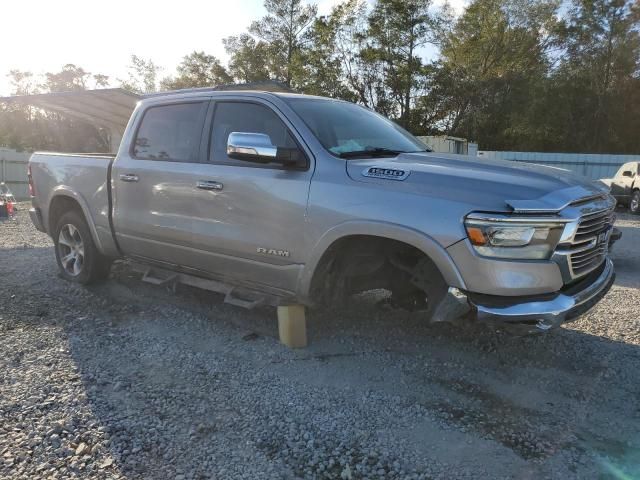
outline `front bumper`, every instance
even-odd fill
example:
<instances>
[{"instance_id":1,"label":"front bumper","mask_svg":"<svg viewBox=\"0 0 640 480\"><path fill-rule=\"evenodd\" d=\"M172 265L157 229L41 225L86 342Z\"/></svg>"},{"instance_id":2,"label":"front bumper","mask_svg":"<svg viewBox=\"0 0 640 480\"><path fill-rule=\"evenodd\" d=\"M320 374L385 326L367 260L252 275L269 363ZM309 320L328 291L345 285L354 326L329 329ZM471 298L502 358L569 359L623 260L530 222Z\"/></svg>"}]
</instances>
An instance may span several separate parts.
<instances>
[{"instance_id":1,"label":"front bumper","mask_svg":"<svg viewBox=\"0 0 640 480\"><path fill-rule=\"evenodd\" d=\"M593 307L610 290L615 278L615 274L612 261L607 257L602 266L580 281L554 294L539 295L530 297L497 297L486 295L475 295L467 292L467 298L470 306L478 321L491 324L499 324L517 333L536 333L545 331L558 326L563 323L577 319Z\"/></svg>"}]
</instances>

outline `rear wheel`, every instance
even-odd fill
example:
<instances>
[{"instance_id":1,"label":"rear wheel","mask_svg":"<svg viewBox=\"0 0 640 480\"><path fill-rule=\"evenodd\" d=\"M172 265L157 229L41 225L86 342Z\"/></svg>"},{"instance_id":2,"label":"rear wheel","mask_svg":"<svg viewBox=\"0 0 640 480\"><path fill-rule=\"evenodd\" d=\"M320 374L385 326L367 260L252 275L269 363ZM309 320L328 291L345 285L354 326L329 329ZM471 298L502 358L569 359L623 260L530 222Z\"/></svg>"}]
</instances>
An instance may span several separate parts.
<instances>
[{"instance_id":1,"label":"rear wheel","mask_svg":"<svg viewBox=\"0 0 640 480\"><path fill-rule=\"evenodd\" d=\"M631 213L636 214L640 214L640 190L635 190L632 194L629 206Z\"/></svg>"},{"instance_id":2,"label":"rear wheel","mask_svg":"<svg viewBox=\"0 0 640 480\"><path fill-rule=\"evenodd\" d=\"M103 280L108 276L110 268L110 261L99 252L94 243L84 216L76 210L64 213L58 221L54 234L55 250L57 262L62 275L65 279L82 284L87 284Z\"/></svg>"}]
</instances>

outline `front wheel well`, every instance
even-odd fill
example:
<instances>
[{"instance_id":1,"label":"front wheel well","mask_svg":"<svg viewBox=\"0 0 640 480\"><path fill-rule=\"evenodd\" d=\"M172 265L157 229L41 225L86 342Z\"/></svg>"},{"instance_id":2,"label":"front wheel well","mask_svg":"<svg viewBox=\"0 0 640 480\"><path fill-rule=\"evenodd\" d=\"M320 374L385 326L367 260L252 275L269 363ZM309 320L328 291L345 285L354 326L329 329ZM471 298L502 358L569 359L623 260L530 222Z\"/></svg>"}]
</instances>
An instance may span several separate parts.
<instances>
[{"instance_id":1,"label":"front wheel well","mask_svg":"<svg viewBox=\"0 0 640 480\"><path fill-rule=\"evenodd\" d=\"M382 289L390 291L391 296L407 306L412 303L416 308L428 306L428 311L435 307L448 288L442 274L434 262L421 250L414 246L398 240L368 235L352 235L338 239L325 251L314 272L310 288L310 297L312 302L333 305L342 303L349 295L371 290Z\"/></svg>"}]
</instances>

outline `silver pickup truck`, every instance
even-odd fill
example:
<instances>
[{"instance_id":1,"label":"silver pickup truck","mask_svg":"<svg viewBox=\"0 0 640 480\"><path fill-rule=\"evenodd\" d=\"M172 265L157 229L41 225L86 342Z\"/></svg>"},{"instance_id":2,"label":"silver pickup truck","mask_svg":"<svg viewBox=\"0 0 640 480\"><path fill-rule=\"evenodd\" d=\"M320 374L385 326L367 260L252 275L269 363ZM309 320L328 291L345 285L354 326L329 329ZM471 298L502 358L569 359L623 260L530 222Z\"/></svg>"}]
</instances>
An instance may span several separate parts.
<instances>
[{"instance_id":1,"label":"silver pickup truck","mask_svg":"<svg viewBox=\"0 0 640 480\"><path fill-rule=\"evenodd\" d=\"M293 94L199 90L152 95L139 102L130 120L117 155L34 153L28 166L33 204L30 214L36 227L52 236L59 267L64 278L84 284L106 278L113 258L125 258L148 267L145 277L156 282L177 281L222 291L230 302L250 306L261 304L339 304L355 293L381 288L390 292L389 303L402 308L424 311L429 318L445 319L443 306L452 299L469 307L465 315L479 321L532 332L544 331L581 315L604 296L614 281L614 268L607 251L617 236L613 229L615 201L604 186L553 168L430 152L420 141L387 119L363 107L343 101Z\"/></svg>"}]
</instances>

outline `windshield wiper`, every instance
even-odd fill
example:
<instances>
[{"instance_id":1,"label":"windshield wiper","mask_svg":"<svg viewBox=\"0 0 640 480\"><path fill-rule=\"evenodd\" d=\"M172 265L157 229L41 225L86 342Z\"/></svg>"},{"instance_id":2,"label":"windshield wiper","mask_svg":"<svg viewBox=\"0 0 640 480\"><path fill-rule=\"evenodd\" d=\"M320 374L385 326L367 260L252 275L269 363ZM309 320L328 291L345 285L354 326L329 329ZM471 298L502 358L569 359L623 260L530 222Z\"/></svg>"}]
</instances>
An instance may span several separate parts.
<instances>
[{"instance_id":1,"label":"windshield wiper","mask_svg":"<svg viewBox=\"0 0 640 480\"><path fill-rule=\"evenodd\" d=\"M390 149L379 147L371 148L360 150L348 151L339 153L338 156L346 159L360 157L375 157L396 156L403 153L414 153L428 151L426 150L409 151L397 150Z\"/></svg>"},{"instance_id":2,"label":"windshield wiper","mask_svg":"<svg viewBox=\"0 0 640 480\"><path fill-rule=\"evenodd\" d=\"M404 151L390 149L379 147L374 148L370 148L361 150L356 150L343 152L339 153L339 157L344 158L351 158L365 156L396 156L402 153L408 153Z\"/></svg>"}]
</instances>

